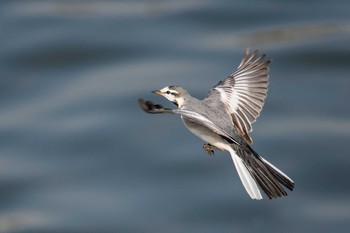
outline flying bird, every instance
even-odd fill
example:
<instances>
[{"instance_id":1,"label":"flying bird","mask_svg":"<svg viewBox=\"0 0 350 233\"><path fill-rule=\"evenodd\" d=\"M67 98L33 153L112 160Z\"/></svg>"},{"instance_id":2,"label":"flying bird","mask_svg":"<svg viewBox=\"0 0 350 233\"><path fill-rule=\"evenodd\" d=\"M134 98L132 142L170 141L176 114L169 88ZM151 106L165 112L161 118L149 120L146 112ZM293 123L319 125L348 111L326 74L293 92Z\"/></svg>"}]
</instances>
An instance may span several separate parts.
<instances>
[{"instance_id":1,"label":"flying bird","mask_svg":"<svg viewBox=\"0 0 350 233\"><path fill-rule=\"evenodd\" d=\"M237 70L231 74L212 88L206 98L202 100L197 99L191 96L183 87L177 86L167 86L159 90L153 91L153 93L161 95L178 107L175 109L170 109L154 103L140 99L139 103L142 109L148 113L157 114L166 113L180 115L181 119L188 130L207 143L202 146L206 152L211 155L217 150L229 152L242 183L249 196L253 199L259 200L263 198L260 189L271 199L288 195L284 187L292 191L294 187L294 181L252 149L251 145L253 141L249 134L252 130L252 123L255 122L263 107L267 95L269 79L269 65L272 60L265 60L266 54L259 56L257 50L251 55L248 48Z\"/></svg>"}]
</instances>

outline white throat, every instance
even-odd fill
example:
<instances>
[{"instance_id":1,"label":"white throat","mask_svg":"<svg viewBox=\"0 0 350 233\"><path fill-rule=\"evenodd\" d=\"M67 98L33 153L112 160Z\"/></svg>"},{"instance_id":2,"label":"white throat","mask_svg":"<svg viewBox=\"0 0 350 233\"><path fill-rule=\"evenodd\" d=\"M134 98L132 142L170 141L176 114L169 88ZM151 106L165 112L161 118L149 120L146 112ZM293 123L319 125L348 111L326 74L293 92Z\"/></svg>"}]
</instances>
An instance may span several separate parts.
<instances>
[{"instance_id":1,"label":"white throat","mask_svg":"<svg viewBox=\"0 0 350 233\"><path fill-rule=\"evenodd\" d=\"M184 98L180 97L178 98L176 98L176 101L179 109L180 108L183 106L184 102Z\"/></svg>"}]
</instances>

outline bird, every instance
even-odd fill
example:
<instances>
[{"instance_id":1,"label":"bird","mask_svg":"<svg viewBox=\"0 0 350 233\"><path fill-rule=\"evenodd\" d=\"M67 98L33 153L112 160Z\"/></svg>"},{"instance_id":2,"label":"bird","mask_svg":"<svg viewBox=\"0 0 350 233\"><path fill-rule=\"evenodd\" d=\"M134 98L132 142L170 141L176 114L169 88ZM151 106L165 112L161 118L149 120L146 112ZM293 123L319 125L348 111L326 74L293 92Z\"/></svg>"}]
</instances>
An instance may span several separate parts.
<instances>
[{"instance_id":1,"label":"bird","mask_svg":"<svg viewBox=\"0 0 350 233\"><path fill-rule=\"evenodd\" d=\"M202 101L192 96L183 87L171 85L151 92L163 96L178 108L170 109L146 100L139 99L139 104L144 111L153 114L163 114L165 113L179 115L187 129L206 143L203 146L204 151L211 155L217 150L220 151L229 152L240 179L246 191L251 198L257 200L263 199L262 190L266 195L270 199L287 196L286 188L293 192L295 182L284 173L253 150L251 146L253 141L249 134L252 130L252 125L261 113L267 95L269 80L269 66L272 59L266 60L266 54L260 55L257 49L251 54L249 49L246 49L243 59L236 70L225 79L220 81L211 89L206 97Z\"/></svg>"}]
</instances>

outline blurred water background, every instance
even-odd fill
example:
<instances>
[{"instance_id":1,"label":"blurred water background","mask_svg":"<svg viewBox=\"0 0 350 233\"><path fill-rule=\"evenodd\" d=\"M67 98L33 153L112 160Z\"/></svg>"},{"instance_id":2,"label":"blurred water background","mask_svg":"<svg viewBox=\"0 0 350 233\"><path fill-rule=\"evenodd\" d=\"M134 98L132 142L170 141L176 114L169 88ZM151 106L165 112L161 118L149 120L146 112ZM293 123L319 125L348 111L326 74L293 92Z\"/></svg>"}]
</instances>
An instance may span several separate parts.
<instances>
[{"instance_id":1,"label":"blurred water background","mask_svg":"<svg viewBox=\"0 0 350 233\"><path fill-rule=\"evenodd\" d=\"M62 233L113 232L152 233L205 232L310 232L325 233L348 232L350 228L350 103L350 1L276 1L272 0L226 1L205 0L73 1L4 1L0 5L0 232L58 232ZM142 97L167 106L172 106L165 100L148 92L172 84L185 86L194 97L203 98L211 87L232 72L240 62L246 48L259 49L273 59L270 72L270 89L263 112L253 127L254 148L268 160L292 177L296 183L296 188L286 199L253 201L246 194L228 154L218 152L213 158L202 151L202 142L185 129L178 117L146 114L138 108L137 99Z\"/></svg>"}]
</instances>

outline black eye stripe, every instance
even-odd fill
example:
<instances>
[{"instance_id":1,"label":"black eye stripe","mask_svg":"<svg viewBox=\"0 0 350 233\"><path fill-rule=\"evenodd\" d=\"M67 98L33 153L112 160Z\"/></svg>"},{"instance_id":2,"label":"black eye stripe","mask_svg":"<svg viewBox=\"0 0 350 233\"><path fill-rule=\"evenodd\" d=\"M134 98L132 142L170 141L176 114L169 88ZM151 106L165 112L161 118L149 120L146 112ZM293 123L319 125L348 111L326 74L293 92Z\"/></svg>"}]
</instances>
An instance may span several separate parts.
<instances>
[{"instance_id":1,"label":"black eye stripe","mask_svg":"<svg viewBox=\"0 0 350 233\"><path fill-rule=\"evenodd\" d=\"M170 92L169 90L165 93L167 94L171 94L175 96L177 96L177 93L173 92Z\"/></svg>"}]
</instances>

